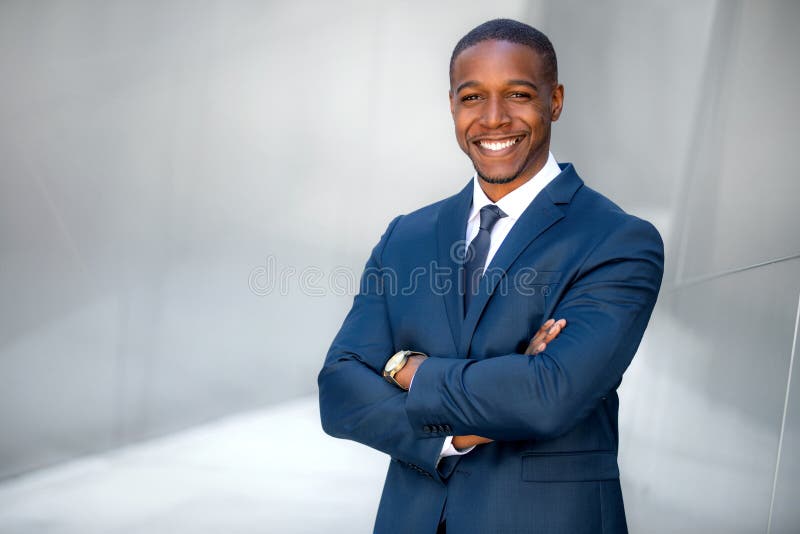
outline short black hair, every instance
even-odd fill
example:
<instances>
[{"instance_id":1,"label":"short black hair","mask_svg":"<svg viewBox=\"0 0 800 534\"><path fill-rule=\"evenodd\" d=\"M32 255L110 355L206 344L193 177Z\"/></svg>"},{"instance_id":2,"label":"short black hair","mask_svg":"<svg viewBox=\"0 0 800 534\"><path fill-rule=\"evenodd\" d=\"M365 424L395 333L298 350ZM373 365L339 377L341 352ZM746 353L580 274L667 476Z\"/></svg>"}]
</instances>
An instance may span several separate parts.
<instances>
[{"instance_id":1,"label":"short black hair","mask_svg":"<svg viewBox=\"0 0 800 534\"><path fill-rule=\"evenodd\" d=\"M558 78L556 54L552 44L548 37L540 31L527 24L511 19L495 19L486 22L474 28L458 41L452 53L450 62L449 73L452 82L453 69L456 58L466 49L482 42L490 40L506 41L527 46L539 53L543 60L548 75L555 84Z\"/></svg>"}]
</instances>

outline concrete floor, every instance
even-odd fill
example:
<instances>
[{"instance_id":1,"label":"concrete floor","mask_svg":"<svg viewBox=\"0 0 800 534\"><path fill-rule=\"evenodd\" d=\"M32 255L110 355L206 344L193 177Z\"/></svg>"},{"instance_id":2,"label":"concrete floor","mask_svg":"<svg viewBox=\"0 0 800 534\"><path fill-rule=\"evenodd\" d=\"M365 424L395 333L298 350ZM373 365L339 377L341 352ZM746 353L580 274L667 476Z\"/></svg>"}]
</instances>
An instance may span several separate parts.
<instances>
[{"instance_id":1,"label":"concrete floor","mask_svg":"<svg viewBox=\"0 0 800 534\"><path fill-rule=\"evenodd\" d=\"M151 533L254 533L371 532L388 458L366 447L326 436L320 428L316 397L309 397L250 413L235 416L160 439L65 464L0 483L0 533L116 534Z\"/></svg>"}]
</instances>

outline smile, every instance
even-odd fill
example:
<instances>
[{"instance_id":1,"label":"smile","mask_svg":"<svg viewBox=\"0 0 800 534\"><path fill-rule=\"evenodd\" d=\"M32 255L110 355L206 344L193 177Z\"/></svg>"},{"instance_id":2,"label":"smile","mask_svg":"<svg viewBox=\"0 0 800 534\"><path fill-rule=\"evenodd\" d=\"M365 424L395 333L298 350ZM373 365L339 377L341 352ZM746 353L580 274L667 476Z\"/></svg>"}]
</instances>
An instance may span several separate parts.
<instances>
[{"instance_id":1,"label":"smile","mask_svg":"<svg viewBox=\"0 0 800 534\"><path fill-rule=\"evenodd\" d=\"M500 152L511 147L519 142L524 136L518 136L502 139L482 139L477 141L476 144L482 149L493 152Z\"/></svg>"}]
</instances>

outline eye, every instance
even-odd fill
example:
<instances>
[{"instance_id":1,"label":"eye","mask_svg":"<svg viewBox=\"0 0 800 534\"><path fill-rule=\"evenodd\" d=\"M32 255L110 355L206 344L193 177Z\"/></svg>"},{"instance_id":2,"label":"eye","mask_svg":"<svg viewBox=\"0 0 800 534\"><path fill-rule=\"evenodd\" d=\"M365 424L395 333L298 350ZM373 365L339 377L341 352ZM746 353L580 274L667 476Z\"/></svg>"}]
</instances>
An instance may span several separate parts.
<instances>
[{"instance_id":1,"label":"eye","mask_svg":"<svg viewBox=\"0 0 800 534\"><path fill-rule=\"evenodd\" d=\"M532 98L531 94L525 92L517 91L518 92L514 92L510 93L509 97L513 99L528 99Z\"/></svg>"},{"instance_id":2,"label":"eye","mask_svg":"<svg viewBox=\"0 0 800 534\"><path fill-rule=\"evenodd\" d=\"M480 99L480 95L476 94L468 94L463 96L462 95L461 100L462 102L466 102L475 101Z\"/></svg>"}]
</instances>

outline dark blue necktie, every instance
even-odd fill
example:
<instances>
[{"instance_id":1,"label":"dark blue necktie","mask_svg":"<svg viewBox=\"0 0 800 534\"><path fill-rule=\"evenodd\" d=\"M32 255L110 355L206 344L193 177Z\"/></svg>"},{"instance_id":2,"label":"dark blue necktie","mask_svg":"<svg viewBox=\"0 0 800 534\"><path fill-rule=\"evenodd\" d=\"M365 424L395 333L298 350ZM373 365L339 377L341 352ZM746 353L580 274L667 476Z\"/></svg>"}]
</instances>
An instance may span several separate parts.
<instances>
[{"instance_id":1,"label":"dark blue necktie","mask_svg":"<svg viewBox=\"0 0 800 534\"><path fill-rule=\"evenodd\" d=\"M480 209L480 227L477 234L470 244L466 252L464 268L465 274L465 284L464 311L466 316L471 301L479 292L480 281L491 243L490 234L493 227L499 219L507 216L502 210L495 205L489 204Z\"/></svg>"}]
</instances>

